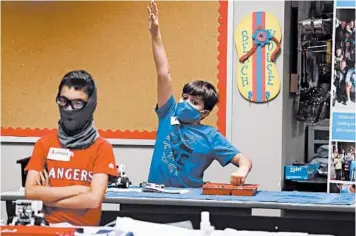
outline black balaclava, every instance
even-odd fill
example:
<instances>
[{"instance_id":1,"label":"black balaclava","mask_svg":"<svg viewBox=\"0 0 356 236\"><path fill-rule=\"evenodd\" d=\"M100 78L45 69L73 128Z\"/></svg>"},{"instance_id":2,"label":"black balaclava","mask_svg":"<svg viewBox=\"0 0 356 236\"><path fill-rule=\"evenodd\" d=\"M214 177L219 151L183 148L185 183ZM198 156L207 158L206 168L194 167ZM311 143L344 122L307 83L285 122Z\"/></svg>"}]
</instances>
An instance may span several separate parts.
<instances>
[{"instance_id":1,"label":"black balaclava","mask_svg":"<svg viewBox=\"0 0 356 236\"><path fill-rule=\"evenodd\" d=\"M93 123L93 114L96 108L97 102L97 90L94 82L87 74L83 74L80 72L71 72L71 77L79 79L84 79L92 81L94 85L94 89L87 102L83 109L79 110L66 110L59 105L60 119L58 123L59 127L58 132L58 138L61 144L65 147L71 149L83 149L89 147L96 140L99 135Z\"/></svg>"},{"instance_id":2,"label":"black balaclava","mask_svg":"<svg viewBox=\"0 0 356 236\"><path fill-rule=\"evenodd\" d=\"M94 88L93 94L89 97L88 101L84 108L80 110L66 110L62 107L59 106L60 118L60 122L63 127L68 134L70 135L74 135L81 132L82 131L86 128L87 125L93 121L93 114L96 108L97 103L97 99L96 88Z\"/></svg>"}]
</instances>

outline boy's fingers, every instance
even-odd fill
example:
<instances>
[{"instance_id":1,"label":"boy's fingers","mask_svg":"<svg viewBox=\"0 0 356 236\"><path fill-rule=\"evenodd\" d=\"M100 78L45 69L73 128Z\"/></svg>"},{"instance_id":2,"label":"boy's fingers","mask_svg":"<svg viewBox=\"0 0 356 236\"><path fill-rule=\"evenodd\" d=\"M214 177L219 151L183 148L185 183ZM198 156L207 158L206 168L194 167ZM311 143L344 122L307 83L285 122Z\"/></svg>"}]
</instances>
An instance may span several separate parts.
<instances>
[{"instance_id":1,"label":"boy's fingers","mask_svg":"<svg viewBox=\"0 0 356 236\"><path fill-rule=\"evenodd\" d=\"M156 6L156 15L158 16L159 15L159 11L157 5Z\"/></svg>"},{"instance_id":2,"label":"boy's fingers","mask_svg":"<svg viewBox=\"0 0 356 236\"><path fill-rule=\"evenodd\" d=\"M157 16L158 14L158 9L157 5L153 0L153 11Z\"/></svg>"},{"instance_id":3,"label":"boy's fingers","mask_svg":"<svg viewBox=\"0 0 356 236\"><path fill-rule=\"evenodd\" d=\"M38 178L36 178L36 182L38 185L42 185L41 184Z\"/></svg>"},{"instance_id":4,"label":"boy's fingers","mask_svg":"<svg viewBox=\"0 0 356 236\"><path fill-rule=\"evenodd\" d=\"M236 177L236 185L241 185L241 178L240 177Z\"/></svg>"},{"instance_id":5,"label":"boy's fingers","mask_svg":"<svg viewBox=\"0 0 356 236\"><path fill-rule=\"evenodd\" d=\"M152 12L153 6L153 1L151 0L150 5L150 9Z\"/></svg>"},{"instance_id":6,"label":"boy's fingers","mask_svg":"<svg viewBox=\"0 0 356 236\"><path fill-rule=\"evenodd\" d=\"M230 181L232 185L236 185L234 186L238 185L238 179L234 176L232 176L231 179L231 181Z\"/></svg>"},{"instance_id":7,"label":"boy's fingers","mask_svg":"<svg viewBox=\"0 0 356 236\"><path fill-rule=\"evenodd\" d=\"M44 171L44 175L47 179L48 178L48 174L45 168Z\"/></svg>"},{"instance_id":8,"label":"boy's fingers","mask_svg":"<svg viewBox=\"0 0 356 236\"><path fill-rule=\"evenodd\" d=\"M232 176L231 179L231 184L236 186L243 185L245 180L243 177L237 176Z\"/></svg>"},{"instance_id":9,"label":"boy's fingers","mask_svg":"<svg viewBox=\"0 0 356 236\"><path fill-rule=\"evenodd\" d=\"M44 170L44 174L46 182L46 185L49 185L49 178L48 174L46 170Z\"/></svg>"},{"instance_id":10,"label":"boy's fingers","mask_svg":"<svg viewBox=\"0 0 356 236\"><path fill-rule=\"evenodd\" d=\"M40 172L40 176L41 182L43 185L45 183L45 179L43 174L44 173Z\"/></svg>"}]
</instances>

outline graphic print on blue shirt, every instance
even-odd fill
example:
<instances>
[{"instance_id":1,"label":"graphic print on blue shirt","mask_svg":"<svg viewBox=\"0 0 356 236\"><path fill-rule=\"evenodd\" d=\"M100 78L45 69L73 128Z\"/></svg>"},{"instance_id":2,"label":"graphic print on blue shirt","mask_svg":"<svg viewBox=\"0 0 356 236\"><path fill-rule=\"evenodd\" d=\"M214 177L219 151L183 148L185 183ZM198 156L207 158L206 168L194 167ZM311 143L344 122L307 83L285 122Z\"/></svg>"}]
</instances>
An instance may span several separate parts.
<instances>
[{"instance_id":1,"label":"graphic print on blue shirt","mask_svg":"<svg viewBox=\"0 0 356 236\"><path fill-rule=\"evenodd\" d=\"M169 137L166 141L171 150L171 155L172 153L176 166L176 168L179 172L183 167L183 163L184 159L188 159L192 156L193 152L193 149L187 146L184 141L188 139L186 135L181 136L180 133L180 126L176 125L172 127L172 131L169 135Z\"/></svg>"},{"instance_id":2,"label":"graphic print on blue shirt","mask_svg":"<svg viewBox=\"0 0 356 236\"><path fill-rule=\"evenodd\" d=\"M188 139L187 138L186 136L180 137L180 135L179 126L173 126L171 130L171 131L163 142L164 151L161 160L162 162L167 164L169 173L178 176L179 171L181 171L184 167L183 163L185 159L190 159L193 153L193 149L189 147L185 144L184 139Z\"/></svg>"},{"instance_id":3,"label":"graphic print on blue shirt","mask_svg":"<svg viewBox=\"0 0 356 236\"><path fill-rule=\"evenodd\" d=\"M164 105L156 110L159 120L157 135L148 181L153 183L162 184L166 186L179 187L201 187L203 183L203 174L206 168L211 164L213 160L217 160L222 166L226 166L239 151L235 148L213 127L206 125L199 124L171 125L171 117L175 117L175 110L176 104L173 95Z\"/></svg>"}]
</instances>

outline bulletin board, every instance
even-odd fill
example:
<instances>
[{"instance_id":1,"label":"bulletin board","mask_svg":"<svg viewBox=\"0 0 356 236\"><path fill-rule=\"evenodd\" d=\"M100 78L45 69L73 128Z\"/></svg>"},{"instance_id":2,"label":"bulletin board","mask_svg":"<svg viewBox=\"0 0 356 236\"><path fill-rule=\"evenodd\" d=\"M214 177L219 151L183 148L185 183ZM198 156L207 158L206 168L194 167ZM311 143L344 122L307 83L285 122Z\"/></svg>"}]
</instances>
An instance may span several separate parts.
<instances>
[{"instance_id":1,"label":"bulletin board","mask_svg":"<svg viewBox=\"0 0 356 236\"><path fill-rule=\"evenodd\" d=\"M95 124L103 138L114 139L155 139L158 120L154 111L157 101L157 79L152 54L150 34L148 30L148 15L146 7L149 2L65 2L17 2L1 2L2 79L1 136L30 137L39 137L57 128L59 113L55 100L60 80L66 72L76 69L83 69L89 72L95 80L98 88L98 105L94 115ZM207 80L217 87L221 101L204 123L217 127L224 135L226 131L226 69L227 1L166 1L158 2L161 30L170 65L175 98L179 99L184 83L198 79Z\"/></svg>"}]
</instances>

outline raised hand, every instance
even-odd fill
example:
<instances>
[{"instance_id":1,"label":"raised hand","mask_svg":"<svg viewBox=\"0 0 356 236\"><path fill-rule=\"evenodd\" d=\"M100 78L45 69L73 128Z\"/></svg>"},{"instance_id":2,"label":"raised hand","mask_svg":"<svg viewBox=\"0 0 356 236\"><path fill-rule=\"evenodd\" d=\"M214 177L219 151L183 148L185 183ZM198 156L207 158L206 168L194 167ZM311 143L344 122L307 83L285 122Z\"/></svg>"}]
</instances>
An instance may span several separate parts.
<instances>
[{"instance_id":1,"label":"raised hand","mask_svg":"<svg viewBox=\"0 0 356 236\"><path fill-rule=\"evenodd\" d=\"M149 29L152 35L154 35L158 33L159 22L158 17L158 10L157 5L154 0L152 0L149 6L147 6L147 7L149 14Z\"/></svg>"}]
</instances>

